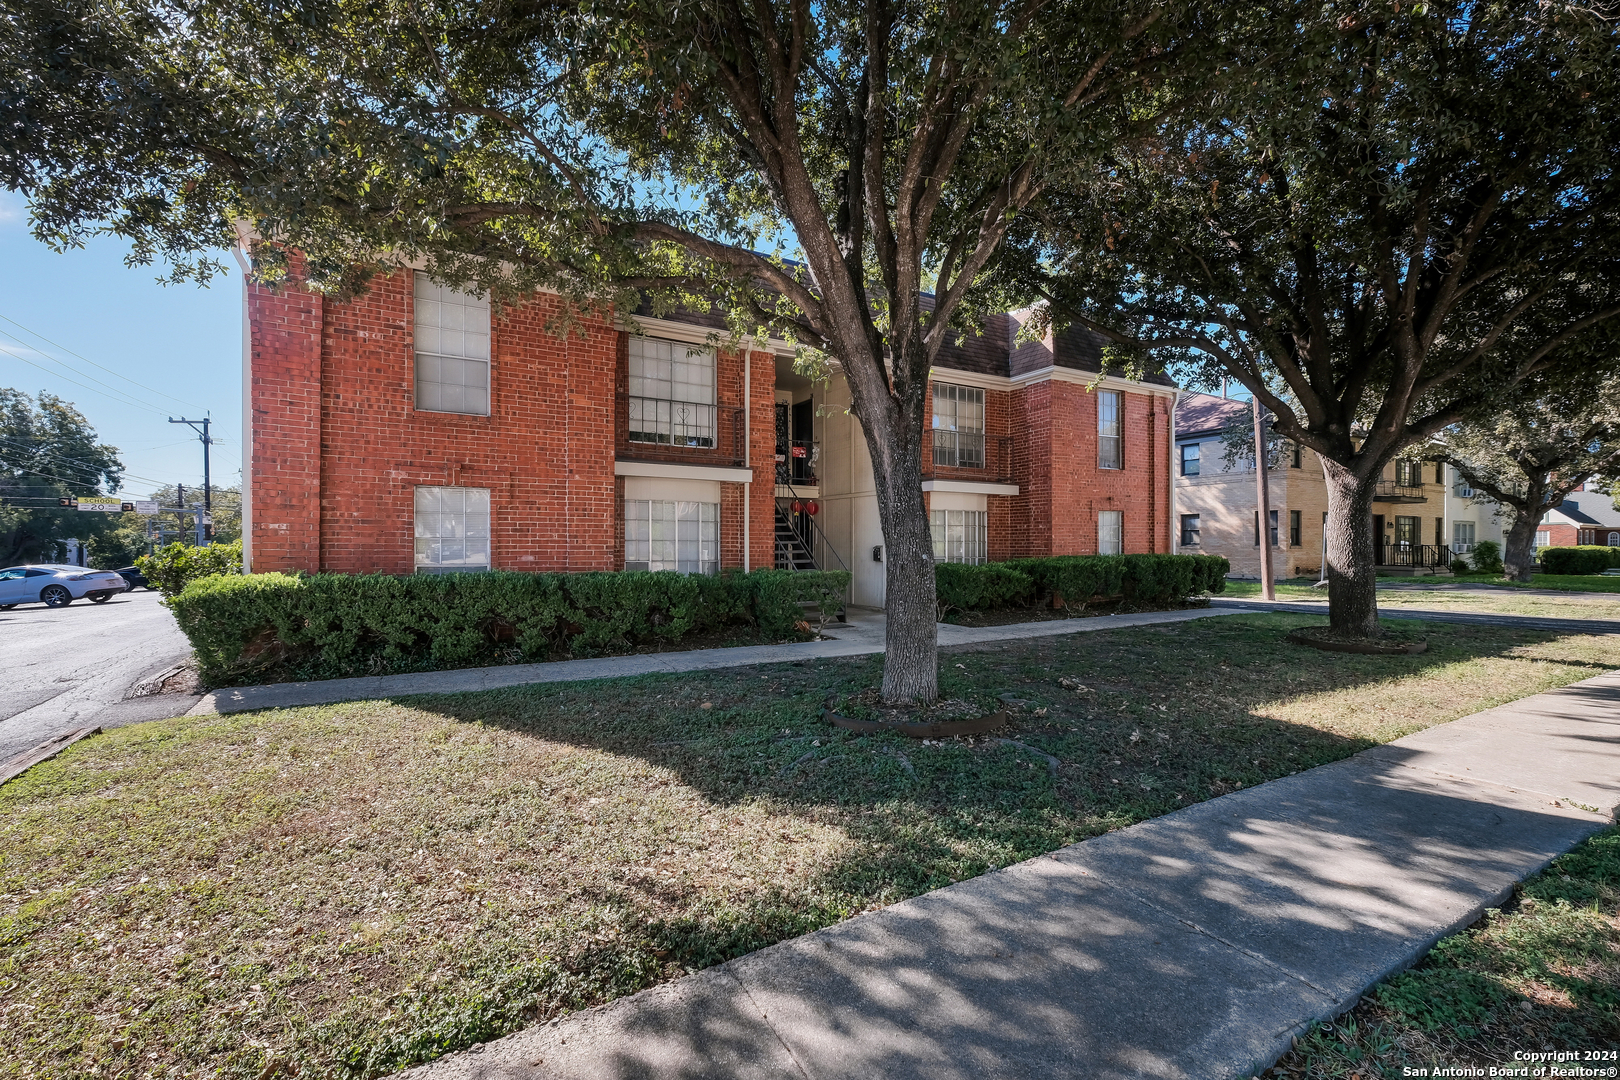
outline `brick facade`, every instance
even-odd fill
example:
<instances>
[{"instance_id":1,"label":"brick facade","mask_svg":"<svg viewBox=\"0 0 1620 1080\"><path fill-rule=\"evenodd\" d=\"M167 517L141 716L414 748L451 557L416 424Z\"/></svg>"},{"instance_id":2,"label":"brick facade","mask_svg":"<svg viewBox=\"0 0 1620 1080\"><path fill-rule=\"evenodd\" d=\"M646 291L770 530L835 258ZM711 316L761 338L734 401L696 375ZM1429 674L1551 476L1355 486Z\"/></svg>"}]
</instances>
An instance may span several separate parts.
<instances>
[{"instance_id":1,"label":"brick facade","mask_svg":"<svg viewBox=\"0 0 1620 1080\"><path fill-rule=\"evenodd\" d=\"M414 406L413 277L408 269L377 280L367 294L346 303L327 300L296 287L250 288L252 569L406 574L414 570L415 488L420 485L479 487L491 492L491 563L496 569L566 571L623 569L625 470L647 478L694 466L709 483L719 468L733 476L720 482L721 566L772 566L775 558L774 411L778 357L770 350L720 351L716 359L716 446L692 448L629 442L627 334L596 316L580 316L566 335L548 330L561 301L546 294L491 314L489 416L418 411ZM1126 552L1170 551L1167 395L1121 388L1124 469L1098 469L1096 394L1076 378L1012 379L964 369L960 381L985 388L986 458L983 468L936 467L925 439L923 473L943 491L1016 483L1019 494L986 494L989 558L1096 552L1098 511L1122 510ZM750 486L736 480L746 463L755 479Z\"/></svg>"}]
</instances>

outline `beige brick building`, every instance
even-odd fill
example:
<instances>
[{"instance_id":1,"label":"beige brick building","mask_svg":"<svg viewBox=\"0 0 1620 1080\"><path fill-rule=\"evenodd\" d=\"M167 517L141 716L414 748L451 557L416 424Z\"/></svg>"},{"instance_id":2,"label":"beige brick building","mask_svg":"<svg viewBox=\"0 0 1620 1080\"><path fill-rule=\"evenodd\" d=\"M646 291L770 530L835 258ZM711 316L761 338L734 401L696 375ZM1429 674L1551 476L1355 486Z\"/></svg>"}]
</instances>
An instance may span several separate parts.
<instances>
[{"instance_id":1,"label":"beige brick building","mask_svg":"<svg viewBox=\"0 0 1620 1080\"><path fill-rule=\"evenodd\" d=\"M1256 579L1260 576L1260 524L1253 456L1228 464L1221 432L1234 424L1251 424L1248 401L1187 392L1179 397L1176 409L1174 472L1176 551L1226 556L1233 578ZM1393 575L1446 573L1453 542L1444 466L1405 457L1389 465L1375 495L1373 513L1375 553L1380 573ZM1286 448L1267 476L1271 519L1265 533L1273 548L1273 576L1278 579L1319 576L1322 566L1323 540L1328 504L1322 462L1312 450L1295 446Z\"/></svg>"}]
</instances>

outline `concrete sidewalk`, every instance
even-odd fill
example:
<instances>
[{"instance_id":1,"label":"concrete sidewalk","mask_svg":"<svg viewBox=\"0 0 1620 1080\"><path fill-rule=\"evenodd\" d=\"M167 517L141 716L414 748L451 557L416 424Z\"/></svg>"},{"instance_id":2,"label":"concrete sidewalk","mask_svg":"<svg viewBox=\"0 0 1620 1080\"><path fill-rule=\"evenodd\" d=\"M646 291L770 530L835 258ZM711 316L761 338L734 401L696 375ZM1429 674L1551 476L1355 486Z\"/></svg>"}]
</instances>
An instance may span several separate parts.
<instances>
[{"instance_id":1,"label":"concrete sidewalk","mask_svg":"<svg viewBox=\"0 0 1620 1080\"><path fill-rule=\"evenodd\" d=\"M556 662L220 689L202 697L187 715L202 715L396 697L404 695L477 691L540 683L576 681L876 654L884 652L884 619L881 612L853 612L847 624L828 624L823 640L799 643L665 652ZM1230 610L1200 609L1074 618L976 628L939 624L938 644L950 646L1116 629L1124 627L1178 622L1234 614Z\"/></svg>"},{"instance_id":2,"label":"concrete sidewalk","mask_svg":"<svg viewBox=\"0 0 1620 1080\"><path fill-rule=\"evenodd\" d=\"M617 1078L965 1080L1056 1077L1222 1080L1254 1074L1287 1050L1291 1036L1354 1005L1368 988L1511 894L1513 884L1609 822L1620 797L1620 673L1613 673L1446 724L1336 763L1207 802L871 913L653 989L413 1070L409 1080L557 1080Z\"/></svg>"}]
</instances>

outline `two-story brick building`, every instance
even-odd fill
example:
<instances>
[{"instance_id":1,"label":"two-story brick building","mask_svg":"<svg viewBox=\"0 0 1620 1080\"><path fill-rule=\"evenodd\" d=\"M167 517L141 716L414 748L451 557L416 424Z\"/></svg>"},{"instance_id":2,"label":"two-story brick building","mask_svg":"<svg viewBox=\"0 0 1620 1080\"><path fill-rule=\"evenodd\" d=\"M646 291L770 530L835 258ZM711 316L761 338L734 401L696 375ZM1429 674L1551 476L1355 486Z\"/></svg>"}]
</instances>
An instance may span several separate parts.
<instances>
[{"instance_id":1,"label":"two-story brick building","mask_svg":"<svg viewBox=\"0 0 1620 1080\"><path fill-rule=\"evenodd\" d=\"M248 433L244 526L250 569L404 573L487 569L579 571L648 568L700 572L769 566L846 566L854 572L853 603L882 604L884 555L868 454L840 374L816 382L794 372L790 346L772 341L716 349L718 317L638 318L639 333L589 317L561 336L546 328L560 301L544 293L494 314L486 300L445 289L423 272L404 270L376 280L367 295L342 303L292 287L246 290ZM1035 343L1015 343L1018 317L1004 314L941 353L930 388L932 428L924 450L924 483L938 559L981 561L1019 555L1170 550L1169 471L1173 386L1100 375L1098 342L1076 330Z\"/></svg>"}]
</instances>

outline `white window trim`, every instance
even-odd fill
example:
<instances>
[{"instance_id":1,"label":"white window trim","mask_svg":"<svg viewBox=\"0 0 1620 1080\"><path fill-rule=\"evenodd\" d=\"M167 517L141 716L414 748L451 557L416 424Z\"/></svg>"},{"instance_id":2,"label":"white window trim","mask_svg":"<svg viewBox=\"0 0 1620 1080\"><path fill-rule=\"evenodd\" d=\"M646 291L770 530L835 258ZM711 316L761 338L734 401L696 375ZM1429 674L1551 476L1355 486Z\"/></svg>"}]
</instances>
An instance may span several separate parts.
<instances>
[{"instance_id":1,"label":"white window trim","mask_svg":"<svg viewBox=\"0 0 1620 1080\"><path fill-rule=\"evenodd\" d=\"M477 572L492 569L492 512L489 489L443 485L418 485L413 491L413 568L419 573ZM462 520L455 534L422 535L423 517L426 513L461 513ZM434 561L424 558L424 546L431 550L435 541L443 544L448 541L453 546L459 542L464 549L462 561L456 562ZM458 511L429 508L424 510L424 496L428 492L428 501L441 500L452 492L461 494L462 508ZM482 560L473 561L465 554L465 549L476 550L482 547ZM475 502L482 502L482 510L465 508L469 496Z\"/></svg>"},{"instance_id":2,"label":"white window trim","mask_svg":"<svg viewBox=\"0 0 1620 1080\"><path fill-rule=\"evenodd\" d=\"M412 297L413 314L412 335L413 357L413 406L415 411L454 415L491 416L493 395L492 332L488 300L450 290L436 282L426 272L416 271L413 276ZM424 359L457 364L482 364L484 407L480 410L438 408L423 402L429 395L424 393ZM447 352L441 348L432 350L419 348L423 327L420 323L424 301L442 306L448 303L459 303L465 313L476 313L481 320L481 326L471 328L472 336L484 338L483 357ZM442 297L430 299L420 296L418 285L423 280L459 299L448 301ZM449 385L440 380L432 380L430 384ZM464 319L463 333L468 332Z\"/></svg>"}]
</instances>

